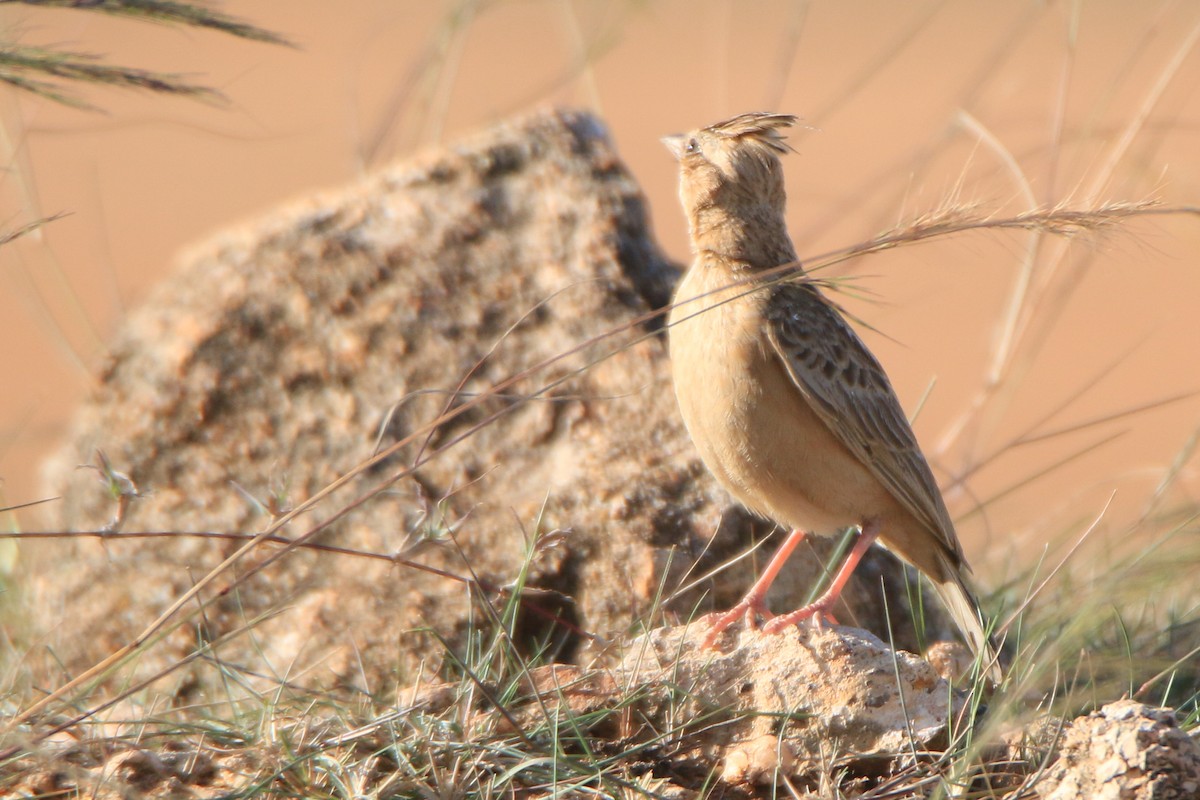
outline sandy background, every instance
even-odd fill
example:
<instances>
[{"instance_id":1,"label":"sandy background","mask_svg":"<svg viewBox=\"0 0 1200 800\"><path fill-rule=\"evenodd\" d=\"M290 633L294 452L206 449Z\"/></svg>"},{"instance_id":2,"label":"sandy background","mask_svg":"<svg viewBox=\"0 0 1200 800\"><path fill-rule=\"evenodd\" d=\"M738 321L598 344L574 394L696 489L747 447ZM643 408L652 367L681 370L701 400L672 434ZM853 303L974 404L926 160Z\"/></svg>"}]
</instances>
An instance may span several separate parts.
<instances>
[{"instance_id":1,"label":"sandy background","mask_svg":"<svg viewBox=\"0 0 1200 800\"><path fill-rule=\"evenodd\" d=\"M953 198L1012 213L1043 203L1157 198L1169 204L1200 204L1200 9L1189 3L581 2L261 1L224 3L221 8L285 35L298 45L290 49L84 14L5 8L0 21L24 42L67 45L126 65L182 73L224 92L228 105L89 89L82 96L108 113L87 113L2 89L3 224L10 228L47 213L71 212L41 233L0 249L0 490L9 504L41 497L37 466L89 385L89 373L125 312L170 273L182 250L216 230L261 216L281 202L354 180L379 165L538 104L580 105L601 113L650 202L661 243L673 258L687 260L685 230L675 197L675 171L658 137L750 109L800 113L811 127L793 138L799 154L788 159L791 223L800 253L812 256L854 243ZM941 445L983 382L1000 319L1026 250L1036 244L1029 234L976 234L892 252L838 268L875 296L843 302L882 333L866 333L910 410L925 400L915 426L943 482L1053 413L1041 430L1061 429L1200 389L1200 219L1158 217L1074 246L1060 263L1062 292L1043 306L1044 335L1022 343L1018 370L969 436ZM952 499L969 555L1005 558L1019 547L1028 556L1097 514L1114 489L1119 494L1101 534L1118 542L1200 424L1200 398L1192 398L1005 452L972 475ZM1158 510L1194 506L1200 487L1192 457ZM1064 459L1114 435L1118 437L1037 478ZM1059 244L1043 240L1037 251L1046 265ZM1136 134L1114 159L1126 128L1140 119Z\"/></svg>"}]
</instances>

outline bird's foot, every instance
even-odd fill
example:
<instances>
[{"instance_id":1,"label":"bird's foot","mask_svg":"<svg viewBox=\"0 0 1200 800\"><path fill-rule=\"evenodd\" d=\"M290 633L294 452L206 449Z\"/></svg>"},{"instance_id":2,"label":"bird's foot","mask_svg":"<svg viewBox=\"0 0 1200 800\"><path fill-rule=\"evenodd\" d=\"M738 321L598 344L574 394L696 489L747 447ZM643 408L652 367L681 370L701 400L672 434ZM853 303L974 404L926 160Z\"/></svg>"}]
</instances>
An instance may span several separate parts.
<instances>
[{"instance_id":1,"label":"bird's foot","mask_svg":"<svg viewBox=\"0 0 1200 800\"><path fill-rule=\"evenodd\" d=\"M762 597L748 595L735 606L712 621L710 629L702 643L702 648L707 649L713 647L722 632L741 618L745 619L746 628L754 630L759 628L759 616L765 620L773 620L774 616L766 607ZM705 621L713 615L707 615Z\"/></svg>"},{"instance_id":2,"label":"bird's foot","mask_svg":"<svg viewBox=\"0 0 1200 800\"><path fill-rule=\"evenodd\" d=\"M771 634L779 633L789 626L796 625L805 621L810 621L814 628L821 629L826 622L835 625L839 624L837 620L829 610L836 598L827 601L825 597L788 614L777 616L770 620L764 628L764 632Z\"/></svg>"}]
</instances>

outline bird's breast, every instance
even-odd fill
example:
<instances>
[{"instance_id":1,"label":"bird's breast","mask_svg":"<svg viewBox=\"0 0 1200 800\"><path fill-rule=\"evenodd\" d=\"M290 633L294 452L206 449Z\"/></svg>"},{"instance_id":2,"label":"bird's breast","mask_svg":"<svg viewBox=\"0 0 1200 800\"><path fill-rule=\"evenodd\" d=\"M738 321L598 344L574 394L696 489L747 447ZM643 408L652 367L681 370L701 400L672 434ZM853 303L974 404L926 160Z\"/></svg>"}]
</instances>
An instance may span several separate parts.
<instances>
[{"instance_id":1,"label":"bird's breast","mask_svg":"<svg viewBox=\"0 0 1200 800\"><path fill-rule=\"evenodd\" d=\"M748 285L725 289L736 277L706 275L693 267L679 286L669 323L670 351L676 396L685 425L706 466L723 487L751 511L785 525L827 535L878 512L880 487L868 471L832 434L788 376L768 339L762 312L764 292L748 292Z\"/></svg>"}]
</instances>

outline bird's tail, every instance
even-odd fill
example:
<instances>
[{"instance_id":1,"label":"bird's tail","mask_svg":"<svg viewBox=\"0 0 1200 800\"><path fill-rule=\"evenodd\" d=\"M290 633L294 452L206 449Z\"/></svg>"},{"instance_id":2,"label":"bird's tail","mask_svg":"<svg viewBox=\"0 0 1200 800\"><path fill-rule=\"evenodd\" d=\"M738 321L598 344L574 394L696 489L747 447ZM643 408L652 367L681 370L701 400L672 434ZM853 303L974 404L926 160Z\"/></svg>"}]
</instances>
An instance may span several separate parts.
<instances>
[{"instance_id":1,"label":"bird's tail","mask_svg":"<svg viewBox=\"0 0 1200 800\"><path fill-rule=\"evenodd\" d=\"M980 657L983 669L990 682L998 686L1003 678L1000 648L989 634L984 624L978 603L972 593L965 584L959 569L943 560L941 577L933 580L934 587L951 616L968 641L974 653Z\"/></svg>"}]
</instances>

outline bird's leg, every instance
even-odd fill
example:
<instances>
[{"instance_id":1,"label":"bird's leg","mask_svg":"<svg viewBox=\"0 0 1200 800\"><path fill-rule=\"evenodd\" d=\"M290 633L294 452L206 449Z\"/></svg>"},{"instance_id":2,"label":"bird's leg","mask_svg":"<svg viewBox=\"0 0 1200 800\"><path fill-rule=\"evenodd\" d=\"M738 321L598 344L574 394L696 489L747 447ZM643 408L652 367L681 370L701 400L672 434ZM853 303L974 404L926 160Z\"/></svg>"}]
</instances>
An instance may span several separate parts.
<instances>
[{"instance_id":1,"label":"bird's leg","mask_svg":"<svg viewBox=\"0 0 1200 800\"><path fill-rule=\"evenodd\" d=\"M829 610L838 599L844 586L866 552L879 536L881 526L878 518L872 518L864 523L855 545L827 590L815 601L793 612L773 618L763 629L768 633L776 633L789 626L810 618L819 626L823 617L831 617Z\"/></svg>"},{"instance_id":2,"label":"bird's leg","mask_svg":"<svg viewBox=\"0 0 1200 800\"><path fill-rule=\"evenodd\" d=\"M756 616L761 615L769 620L772 616L765 605L765 597L771 585L794 550L805 537L805 531L797 529L791 532L775 553L763 573L739 603L716 619L703 643L703 648L711 647L723 630L744 616L749 627L757 628Z\"/></svg>"}]
</instances>

